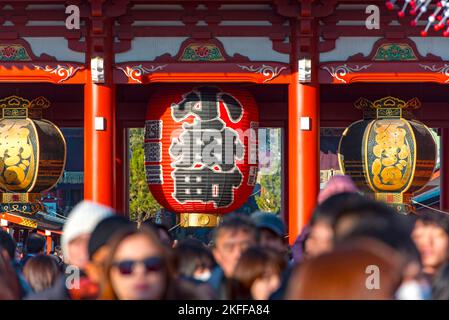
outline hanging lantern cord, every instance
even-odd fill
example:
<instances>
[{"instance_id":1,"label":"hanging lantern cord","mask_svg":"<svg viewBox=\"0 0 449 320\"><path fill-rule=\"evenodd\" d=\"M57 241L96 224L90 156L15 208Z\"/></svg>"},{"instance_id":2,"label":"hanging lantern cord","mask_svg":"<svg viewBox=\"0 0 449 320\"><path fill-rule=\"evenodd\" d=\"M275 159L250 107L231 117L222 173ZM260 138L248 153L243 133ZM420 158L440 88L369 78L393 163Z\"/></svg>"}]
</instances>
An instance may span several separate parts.
<instances>
[{"instance_id":1,"label":"hanging lantern cord","mask_svg":"<svg viewBox=\"0 0 449 320\"><path fill-rule=\"evenodd\" d=\"M411 200L412 203L415 204L419 205L430 210L431 210L441 213L448 215L449 215L449 212L444 211L437 209L433 208L422 203L418 202L414 200Z\"/></svg>"},{"instance_id":2,"label":"hanging lantern cord","mask_svg":"<svg viewBox=\"0 0 449 320\"><path fill-rule=\"evenodd\" d=\"M181 224L182 223L178 223L178 224L169 229L169 233L170 232L175 229L179 227Z\"/></svg>"}]
</instances>

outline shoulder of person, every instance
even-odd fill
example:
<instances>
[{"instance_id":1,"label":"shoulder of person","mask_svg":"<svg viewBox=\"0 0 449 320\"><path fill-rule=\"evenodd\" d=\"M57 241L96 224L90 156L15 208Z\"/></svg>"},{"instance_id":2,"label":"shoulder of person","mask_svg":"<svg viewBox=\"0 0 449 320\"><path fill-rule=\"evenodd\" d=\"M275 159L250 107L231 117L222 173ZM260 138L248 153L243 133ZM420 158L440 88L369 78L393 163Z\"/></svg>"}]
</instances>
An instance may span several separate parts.
<instances>
[{"instance_id":1,"label":"shoulder of person","mask_svg":"<svg viewBox=\"0 0 449 320\"><path fill-rule=\"evenodd\" d=\"M210 278L207 282L207 283L216 290L218 290L222 283L224 279L224 273L222 269L218 266L212 271Z\"/></svg>"},{"instance_id":2,"label":"shoulder of person","mask_svg":"<svg viewBox=\"0 0 449 320\"><path fill-rule=\"evenodd\" d=\"M32 293L25 297L25 300L71 300L68 290L66 286L66 278L62 275L55 283L52 287L43 291L36 293Z\"/></svg>"},{"instance_id":3,"label":"shoulder of person","mask_svg":"<svg viewBox=\"0 0 449 320\"><path fill-rule=\"evenodd\" d=\"M179 278L174 281L170 287L168 292L167 299L170 300L209 300L214 298L213 290L211 286L204 282L200 283L196 283L185 279Z\"/></svg>"}]
</instances>

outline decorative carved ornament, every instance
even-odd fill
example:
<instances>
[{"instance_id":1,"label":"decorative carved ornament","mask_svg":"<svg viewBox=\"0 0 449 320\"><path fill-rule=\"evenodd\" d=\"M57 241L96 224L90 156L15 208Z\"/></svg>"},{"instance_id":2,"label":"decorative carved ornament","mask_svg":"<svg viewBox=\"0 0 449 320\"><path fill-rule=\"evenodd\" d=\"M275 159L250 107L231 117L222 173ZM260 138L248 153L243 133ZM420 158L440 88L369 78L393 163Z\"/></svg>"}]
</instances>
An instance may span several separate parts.
<instances>
[{"instance_id":1,"label":"decorative carved ornament","mask_svg":"<svg viewBox=\"0 0 449 320\"><path fill-rule=\"evenodd\" d=\"M408 38L397 40L383 38L378 40L374 43L370 54L366 56L360 53L350 56L347 60L347 62L358 62L358 63L371 61L380 62L403 62L426 61L442 61L442 58L429 53L425 56L420 54L415 42Z\"/></svg>"},{"instance_id":2,"label":"decorative carved ornament","mask_svg":"<svg viewBox=\"0 0 449 320\"><path fill-rule=\"evenodd\" d=\"M235 54L232 56L228 55L225 50L222 43L218 40L214 38L201 40L193 39L187 39L180 45L177 55L172 56L169 52L155 58L153 62L162 63L187 62L193 62L197 63L206 62L233 62L237 63L248 62L251 60L247 57L239 54Z\"/></svg>"},{"instance_id":3,"label":"decorative carved ornament","mask_svg":"<svg viewBox=\"0 0 449 320\"><path fill-rule=\"evenodd\" d=\"M350 73L355 73L360 72L367 69L372 66L370 65L372 64L358 66L360 65L350 66L346 65L348 64L345 64L334 67L335 66L325 66L321 68L325 70L336 80L337 80L342 83L347 83L347 80L344 79L345 76Z\"/></svg>"},{"instance_id":4,"label":"decorative carved ornament","mask_svg":"<svg viewBox=\"0 0 449 320\"><path fill-rule=\"evenodd\" d=\"M48 65L44 66L34 65L35 70L41 70L48 73L56 75L59 79L58 78L58 83L61 83L67 80L75 75L78 70L84 69L84 67L76 67L69 65L59 65L59 64L55 67L53 67Z\"/></svg>"},{"instance_id":5,"label":"decorative carved ornament","mask_svg":"<svg viewBox=\"0 0 449 320\"><path fill-rule=\"evenodd\" d=\"M151 65L150 67L145 67L140 64L141 65L133 66L132 67L126 66L125 68L119 67L115 67L120 70L130 79L136 82L141 83L142 83L142 76L164 69L167 65L163 65L155 66Z\"/></svg>"},{"instance_id":6,"label":"decorative carved ornament","mask_svg":"<svg viewBox=\"0 0 449 320\"><path fill-rule=\"evenodd\" d=\"M384 43L378 47L376 52L372 60L375 61L414 61L418 60L417 56L414 51L414 50L409 44L405 43Z\"/></svg>"},{"instance_id":7,"label":"decorative carved ornament","mask_svg":"<svg viewBox=\"0 0 449 320\"><path fill-rule=\"evenodd\" d=\"M251 72L258 73L264 76L265 78L264 83L268 82L272 80L278 76L287 67L275 67L268 65L263 64L260 66L256 66L250 65L252 66L237 65L242 69Z\"/></svg>"},{"instance_id":8,"label":"decorative carved ornament","mask_svg":"<svg viewBox=\"0 0 449 320\"><path fill-rule=\"evenodd\" d=\"M446 77L445 83L449 83L449 65L445 63L443 66L436 66L435 64L430 66L431 65L420 64L420 68L421 67L425 70L440 74L441 74L445 77Z\"/></svg>"},{"instance_id":9,"label":"decorative carved ornament","mask_svg":"<svg viewBox=\"0 0 449 320\"><path fill-rule=\"evenodd\" d=\"M209 62L224 61L226 60L220 48L216 45L212 43L191 43L185 47L179 59L177 60L184 62Z\"/></svg>"},{"instance_id":10,"label":"decorative carved ornament","mask_svg":"<svg viewBox=\"0 0 449 320\"><path fill-rule=\"evenodd\" d=\"M17 61L28 61L32 60L27 50L23 45L19 44L0 44L0 61L2 62Z\"/></svg>"}]
</instances>

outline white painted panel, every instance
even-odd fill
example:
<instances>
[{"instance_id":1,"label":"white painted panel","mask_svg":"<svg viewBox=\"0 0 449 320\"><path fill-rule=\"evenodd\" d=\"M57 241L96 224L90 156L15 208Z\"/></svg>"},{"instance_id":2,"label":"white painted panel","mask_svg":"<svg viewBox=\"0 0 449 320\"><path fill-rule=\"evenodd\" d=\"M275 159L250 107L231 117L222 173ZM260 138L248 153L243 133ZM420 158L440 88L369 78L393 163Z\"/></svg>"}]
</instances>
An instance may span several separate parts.
<instances>
[{"instance_id":1,"label":"white painted panel","mask_svg":"<svg viewBox=\"0 0 449 320\"><path fill-rule=\"evenodd\" d=\"M249 57L252 61L273 61L287 63L289 62L289 55L281 53L274 51L272 47L272 43L269 38L261 37L217 37L218 40L222 42L225 50L230 56L234 55L236 53Z\"/></svg>"},{"instance_id":2,"label":"white painted panel","mask_svg":"<svg viewBox=\"0 0 449 320\"><path fill-rule=\"evenodd\" d=\"M415 42L418 50L421 55L425 56L430 53L434 55L439 56L445 60L449 60L449 42L447 38L443 37L410 37L411 40Z\"/></svg>"},{"instance_id":3,"label":"white painted panel","mask_svg":"<svg viewBox=\"0 0 449 320\"><path fill-rule=\"evenodd\" d=\"M65 10L66 6L62 4L29 4L31 5L27 5L26 10L61 10L65 12Z\"/></svg>"},{"instance_id":4,"label":"white painted panel","mask_svg":"<svg viewBox=\"0 0 449 320\"><path fill-rule=\"evenodd\" d=\"M64 26L66 25L65 21L39 21L35 20L37 21L27 21L26 26Z\"/></svg>"},{"instance_id":5,"label":"white painted panel","mask_svg":"<svg viewBox=\"0 0 449 320\"><path fill-rule=\"evenodd\" d=\"M340 26L365 26L366 22L365 20L361 21L357 21L351 20L353 21L347 20L341 20L335 25Z\"/></svg>"},{"instance_id":6,"label":"white painted panel","mask_svg":"<svg viewBox=\"0 0 449 320\"><path fill-rule=\"evenodd\" d=\"M181 5L173 5L169 4L165 5L159 4L137 4L132 7L133 10L183 10L183 6Z\"/></svg>"},{"instance_id":7,"label":"white painted panel","mask_svg":"<svg viewBox=\"0 0 449 320\"><path fill-rule=\"evenodd\" d=\"M129 61L152 61L157 57L163 54L168 53L173 56L177 54L183 41L187 39L186 37L170 37L172 38L158 37L151 38L143 37L137 37L132 40L131 50L116 55L116 62L119 63Z\"/></svg>"},{"instance_id":8,"label":"white painted panel","mask_svg":"<svg viewBox=\"0 0 449 320\"><path fill-rule=\"evenodd\" d=\"M219 23L219 26L271 26L272 24L268 21L236 21L224 20Z\"/></svg>"},{"instance_id":9,"label":"white painted panel","mask_svg":"<svg viewBox=\"0 0 449 320\"><path fill-rule=\"evenodd\" d=\"M226 5L221 5L220 8L222 10L267 10L271 11L272 9L270 5L256 4L224 4Z\"/></svg>"},{"instance_id":10,"label":"white painted panel","mask_svg":"<svg viewBox=\"0 0 449 320\"><path fill-rule=\"evenodd\" d=\"M345 61L351 56L356 54L361 53L366 56L370 54L373 48L375 42L381 38L379 37L341 37L336 40L336 47L333 51L325 52L320 54L320 62L339 61Z\"/></svg>"},{"instance_id":11,"label":"white painted panel","mask_svg":"<svg viewBox=\"0 0 449 320\"><path fill-rule=\"evenodd\" d=\"M33 53L37 56L39 56L43 53L54 56L61 61L68 61L84 63L85 57L84 53L74 51L68 48L68 42L65 38L59 37L24 37L23 39L29 43L32 49Z\"/></svg>"},{"instance_id":12,"label":"white painted panel","mask_svg":"<svg viewBox=\"0 0 449 320\"><path fill-rule=\"evenodd\" d=\"M132 23L132 26L185 26L185 24L181 21L136 21Z\"/></svg>"}]
</instances>

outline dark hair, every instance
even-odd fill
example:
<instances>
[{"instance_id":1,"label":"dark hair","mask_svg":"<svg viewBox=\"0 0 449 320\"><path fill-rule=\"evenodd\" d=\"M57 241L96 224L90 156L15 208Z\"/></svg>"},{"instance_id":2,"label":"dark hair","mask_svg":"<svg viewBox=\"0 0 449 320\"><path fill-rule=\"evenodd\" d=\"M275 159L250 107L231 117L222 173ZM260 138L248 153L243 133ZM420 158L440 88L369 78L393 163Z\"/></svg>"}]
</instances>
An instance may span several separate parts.
<instances>
[{"instance_id":1,"label":"dark hair","mask_svg":"<svg viewBox=\"0 0 449 320\"><path fill-rule=\"evenodd\" d=\"M416 219L417 221L421 221L426 225L430 224L435 225L441 228L449 235L449 217L445 214L436 211L424 210L416 214Z\"/></svg>"},{"instance_id":2,"label":"dark hair","mask_svg":"<svg viewBox=\"0 0 449 320\"><path fill-rule=\"evenodd\" d=\"M211 252L201 241L191 238L193 239L186 239L179 242L175 249L176 258L177 262L177 270L179 274L185 276L189 277L193 277L195 271L199 268L213 268L215 264L215 261Z\"/></svg>"},{"instance_id":3,"label":"dark hair","mask_svg":"<svg viewBox=\"0 0 449 320\"><path fill-rule=\"evenodd\" d=\"M18 300L20 297L20 288L18 278L9 260L4 255L0 254L0 300ZM2 248L0 245L0 253Z\"/></svg>"},{"instance_id":4,"label":"dark hair","mask_svg":"<svg viewBox=\"0 0 449 320\"><path fill-rule=\"evenodd\" d=\"M285 266L285 259L278 253L270 249L258 247L250 247L244 252L242 254L236 266L231 280L230 281L230 294L232 300L249 300L253 299L251 292L251 287L255 281L263 276L267 267L271 267L280 275Z\"/></svg>"},{"instance_id":5,"label":"dark hair","mask_svg":"<svg viewBox=\"0 0 449 320\"><path fill-rule=\"evenodd\" d=\"M34 254L43 252L46 242L44 237L40 235L35 233L31 233L28 237L27 239L26 246L26 252L29 254Z\"/></svg>"},{"instance_id":6,"label":"dark hair","mask_svg":"<svg viewBox=\"0 0 449 320\"><path fill-rule=\"evenodd\" d=\"M342 210L346 210L352 207L356 207L363 203L367 202L367 198L362 195L357 193L347 192L342 192L344 193L339 193L330 197L317 206L313 212L310 224L313 225L319 220L321 221L325 221L331 225L334 224L335 220Z\"/></svg>"},{"instance_id":7,"label":"dark hair","mask_svg":"<svg viewBox=\"0 0 449 320\"><path fill-rule=\"evenodd\" d=\"M337 244L345 242L345 243L354 241L360 238L369 238L378 240L388 245L400 253L408 261L415 261L420 263L420 255L411 237L414 221L412 217L400 214L386 204L366 198L365 200L341 209L334 219L334 224L335 240ZM339 224L344 219L350 219L352 223L350 230L341 234L335 232Z\"/></svg>"},{"instance_id":8,"label":"dark hair","mask_svg":"<svg viewBox=\"0 0 449 320\"><path fill-rule=\"evenodd\" d=\"M34 292L40 292L53 286L58 277L61 273L61 269L57 262L57 260L51 256L49 256L42 254L40 254L33 257L29 258L25 265L23 269L23 273L25 278L30 285Z\"/></svg>"},{"instance_id":9,"label":"dark hair","mask_svg":"<svg viewBox=\"0 0 449 320\"><path fill-rule=\"evenodd\" d=\"M218 238L220 233L224 230L235 232L238 231L243 231L252 234L255 240L257 233L257 229L254 223L251 218L245 215L236 213L232 213L225 216L220 223L213 232L213 243L215 244Z\"/></svg>"},{"instance_id":10,"label":"dark hair","mask_svg":"<svg viewBox=\"0 0 449 320\"><path fill-rule=\"evenodd\" d=\"M0 247L2 247L8 254L11 260L14 260L15 258L16 243L15 242L11 235L6 232L2 230L0 230Z\"/></svg>"},{"instance_id":11,"label":"dark hair","mask_svg":"<svg viewBox=\"0 0 449 320\"><path fill-rule=\"evenodd\" d=\"M345 219L350 219L353 224L353 229L361 226L365 226L372 229L375 228L387 228L392 222L394 226L399 226L401 222L401 216L395 210L383 203L369 199L363 198L356 202L341 206L335 216L333 222L334 231L337 231L339 224Z\"/></svg>"},{"instance_id":12,"label":"dark hair","mask_svg":"<svg viewBox=\"0 0 449 320\"><path fill-rule=\"evenodd\" d=\"M432 299L435 300L449 300L449 264L445 264L439 271L434 278L432 284Z\"/></svg>"},{"instance_id":13,"label":"dark hair","mask_svg":"<svg viewBox=\"0 0 449 320\"><path fill-rule=\"evenodd\" d=\"M174 239L174 238L168 227L163 224L154 222L155 221L149 220L147 220L142 224L155 230L159 238L159 231L161 231L165 233L168 237L170 241L171 245L173 243Z\"/></svg>"}]
</instances>

